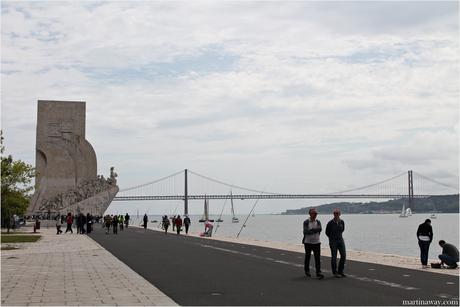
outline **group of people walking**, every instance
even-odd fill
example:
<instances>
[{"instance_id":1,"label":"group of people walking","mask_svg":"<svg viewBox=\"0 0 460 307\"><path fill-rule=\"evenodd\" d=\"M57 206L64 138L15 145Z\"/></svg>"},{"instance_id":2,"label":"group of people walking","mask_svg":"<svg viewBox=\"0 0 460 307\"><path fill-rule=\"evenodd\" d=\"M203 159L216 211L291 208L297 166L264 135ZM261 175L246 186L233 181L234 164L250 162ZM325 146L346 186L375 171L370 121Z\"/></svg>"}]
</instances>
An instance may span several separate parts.
<instances>
[{"instance_id":1,"label":"group of people walking","mask_svg":"<svg viewBox=\"0 0 460 307\"><path fill-rule=\"evenodd\" d=\"M304 221L303 226L303 238L302 243L304 244L305 252L305 257L304 270L306 276L311 277L310 268L310 263L311 253L313 252L315 263L316 276L319 280L325 278L321 271L321 246L320 235L322 231L322 227L321 223L317 218L317 212L315 208L309 209L309 218ZM333 212L333 218L328 223L326 227L326 234L329 239L329 246L331 250L331 267L333 275L338 278L346 276L344 272L346 257L346 252L345 243L342 234L345 229L345 222L340 217L341 213L339 209L335 209ZM338 267L337 266L337 252L340 252L340 259Z\"/></svg>"},{"instance_id":2,"label":"group of people walking","mask_svg":"<svg viewBox=\"0 0 460 307\"><path fill-rule=\"evenodd\" d=\"M110 229L112 226L112 230L113 234L118 234L118 227L120 227L120 230L123 231L124 227L128 228L129 226L130 217L128 213L127 212L125 216L121 215L108 215L104 216L104 226L106 229L106 234L110 234Z\"/></svg>"},{"instance_id":3,"label":"group of people walking","mask_svg":"<svg viewBox=\"0 0 460 307\"><path fill-rule=\"evenodd\" d=\"M309 217L303 223L303 243L305 251L304 271L306 276L311 277L310 268L310 264L311 254L313 253L315 264L316 277L323 280L324 276L321 271L321 244L320 237L322 230L322 224L317 218L318 213L314 207L309 210ZM331 255L331 267L332 273L336 278L346 277L344 272L346 259L346 249L344 239L342 234L345 230L345 222L340 218L341 214L340 209L333 209L333 217L327 224L325 233L328 238ZM58 235L62 233L61 226L65 222L67 226L65 233L69 232L73 233L72 226L75 222L78 234L91 233L95 219L90 213L85 214L81 213L74 216L69 212L66 217L64 215L56 217L56 230ZM426 219L424 223L420 224L416 233L420 250L420 260L424 268L428 267L428 257L430 245L433 239L433 230L430 219ZM442 249L442 253L439 256L441 267L457 268L457 263L459 260L459 250L453 245L440 239L439 244ZM191 224L190 218L186 214L183 220L179 215L170 218L166 215L163 215L161 223L161 227L166 235L171 224L173 232L174 230L179 236L184 226L187 235ZM127 212L126 215L106 215L103 219L103 225L106 229L106 234L110 234L111 227L113 234L118 234L118 227L122 232L124 227L128 228L130 221L130 217ZM143 218L143 227L147 230L148 217L146 213ZM337 254L340 253L340 260L337 265Z\"/></svg>"},{"instance_id":4,"label":"group of people walking","mask_svg":"<svg viewBox=\"0 0 460 307\"><path fill-rule=\"evenodd\" d=\"M180 215L174 216L171 218L171 222L170 222L168 217L169 216L165 215L162 218L161 226L165 233L166 234L168 233L168 229L171 224L172 224L172 231L176 231L176 232L179 236L182 230L183 225L185 229L185 233L188 234L189 228L191 224L191 221L187 214L182 221Z\"/></svg>"},{"instance_id":5,"label":"group of people walking","mask_svg":"<svg viewBox=\"0 0 460 307\"><path fill-rule=\"evenodd\" d=\"M76 222L77 234L81 234L90 233L92 230L92 226L96 219L89 213L86 214L80 213L74 216L70 212L66 215L60 215L56 216L56 235L63 233L62 226L65 222L67 226L65 232L65 233L69 232L73 233L72 225Z\"/></svg>"}]
</instances>

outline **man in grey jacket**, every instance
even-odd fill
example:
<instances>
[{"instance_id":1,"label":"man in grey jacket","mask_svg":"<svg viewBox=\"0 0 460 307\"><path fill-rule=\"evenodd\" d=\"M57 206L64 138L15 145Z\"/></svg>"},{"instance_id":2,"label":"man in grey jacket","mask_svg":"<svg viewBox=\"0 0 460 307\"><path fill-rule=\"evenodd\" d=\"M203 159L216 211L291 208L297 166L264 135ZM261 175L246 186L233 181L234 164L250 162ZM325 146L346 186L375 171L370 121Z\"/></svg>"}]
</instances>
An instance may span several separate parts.
<instances>
[{"instance_id":1,"label":"man in grey jacket","mask_svg":"<svg viewBox=\"0 0 460 307\"><path fill-rule=\"evenodd\" d=\"M322 279L325 277L321 273L320 253L321 249L320 236L320 232L322 231L322 227L320 221L316 219L317 215L316 209L312 208L309 212L310 217L304 221L303 226L303 232L304 236L302 242L304 245L306 255L305 256L305 267L304 265L305 274L309 277L311 277L309 265L310 265L310 260L312 250L313 251L315 262L316 275L318 279Z\"/></svg>"}]
</instances>

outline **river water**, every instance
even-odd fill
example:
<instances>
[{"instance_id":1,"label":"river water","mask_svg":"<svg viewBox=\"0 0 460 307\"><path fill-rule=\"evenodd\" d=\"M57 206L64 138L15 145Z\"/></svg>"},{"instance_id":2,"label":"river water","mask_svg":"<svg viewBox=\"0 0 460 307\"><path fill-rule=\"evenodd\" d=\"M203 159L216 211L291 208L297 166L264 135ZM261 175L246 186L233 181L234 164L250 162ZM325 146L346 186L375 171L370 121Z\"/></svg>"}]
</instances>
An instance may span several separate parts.
<instances>
[{"instance_id":1,"label":"river water","mask_svg":"<svg viewBox=\"0 0 460 307\"><path fill-rule=\"evenodd\" d=\"M407 218L400 218L398 214L342 214L342 218L347 225L344 234L347 250L365 251L419 257L419 249L416 236L417 228L426 218L430 218L430 214L415 214ZM241 238L300 244L302 239L302 225L307 216L295 215L261 215L250 216L240 235ZM459 247L459 214L437 214L436 219L432 219L432 224L434 236L429 253L429 258L436 259L441 250L437 242L442 239ZM214 237L224 236L236 237L248 215L238 216L240 223L231 223L231 216L223 215L223 223L214 223L216 231ZM192 224L191 233L198 234L204 230L204 224L197 222L202 216L191 215ZM318 218L324 226L321 235L322 246L327 246L327 238L324 232L327 222L333 217L319 214ZM149 215L148 228L159 228L159 223L154 221L161 221L161 215ZM142 217L133 216L134 222L139 224ZM217 219L217 215L210 218Z\"/></svg>"}]
</instances>

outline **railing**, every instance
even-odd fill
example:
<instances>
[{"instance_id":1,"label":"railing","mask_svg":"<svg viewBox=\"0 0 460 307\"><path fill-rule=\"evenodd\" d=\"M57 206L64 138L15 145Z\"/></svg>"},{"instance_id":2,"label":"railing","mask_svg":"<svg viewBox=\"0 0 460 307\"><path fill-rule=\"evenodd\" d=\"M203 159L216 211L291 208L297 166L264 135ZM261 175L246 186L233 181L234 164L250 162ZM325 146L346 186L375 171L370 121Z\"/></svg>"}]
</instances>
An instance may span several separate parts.
<instances>
[{"instance_id":1,"label":"railing","mask_svg":"<svg viewBox=\"0 0 460 307\"><path fill-rule=\"evenodd\" d=\"M213 195L187 195L188 200L220 199L230 199L230 198L243 200L248 199L356 199L360 198L373 199L392 199L407 198L408 194L267 194L235 194L231 195L227 194ZM184 200L184 195L149 195L145 196L116 196L113 201L131 201L154 200ZM414 198L426 198L435 195L413 195Z\"/></svg>"}]
</instances>

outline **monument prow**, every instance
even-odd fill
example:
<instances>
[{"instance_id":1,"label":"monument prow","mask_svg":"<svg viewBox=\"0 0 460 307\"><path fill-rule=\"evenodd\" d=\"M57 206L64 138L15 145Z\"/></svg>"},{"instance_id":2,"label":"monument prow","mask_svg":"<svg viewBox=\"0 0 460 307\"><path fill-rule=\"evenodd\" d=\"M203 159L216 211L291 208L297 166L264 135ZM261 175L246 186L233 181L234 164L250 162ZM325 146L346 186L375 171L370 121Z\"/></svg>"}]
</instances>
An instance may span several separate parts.
<instances>
[{"instance_id":1,"label":"monument prow","mask_svg":"<svg viewBox=\"0 0 460 307\"><path fill-rule=\"evenodd\" d=\"M85 135L86 102L80 101L67 101L39 100L37 112L36 157L36 167L35 192L28 207L28 214L57 213L61 214L74 213L90 213L94 215L102 215L118 192L118 187L116 183L116 174L111 167L111 174L109 179L97 175L97 157L92 145L86 140Z\"/></svg>"}]
</instances>

